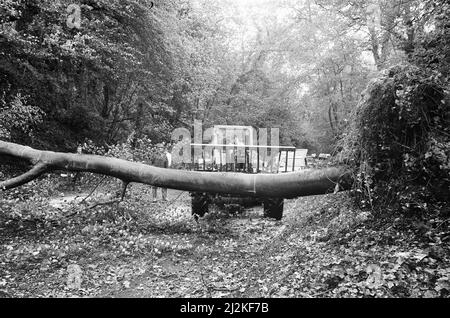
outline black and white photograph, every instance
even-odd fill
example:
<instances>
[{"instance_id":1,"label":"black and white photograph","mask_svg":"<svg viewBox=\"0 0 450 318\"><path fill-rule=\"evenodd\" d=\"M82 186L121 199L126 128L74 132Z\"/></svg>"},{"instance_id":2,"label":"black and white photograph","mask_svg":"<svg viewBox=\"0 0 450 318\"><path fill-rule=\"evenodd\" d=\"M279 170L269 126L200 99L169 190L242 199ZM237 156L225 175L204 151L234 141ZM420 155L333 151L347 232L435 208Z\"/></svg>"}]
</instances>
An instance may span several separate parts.
<instances>
[{"instance_id":1,"label":"black and white photograph","mask_svg":"<svg viewBox=\"0 0 450 318\"><path fill-rule=\"evenodd\" d=\"M168 299L166 309L174 313L211 316L279 313L280 300L450 298L450 1L439 0L0 0L0 298L37 299Z\"/></svg>"}]
</instances>

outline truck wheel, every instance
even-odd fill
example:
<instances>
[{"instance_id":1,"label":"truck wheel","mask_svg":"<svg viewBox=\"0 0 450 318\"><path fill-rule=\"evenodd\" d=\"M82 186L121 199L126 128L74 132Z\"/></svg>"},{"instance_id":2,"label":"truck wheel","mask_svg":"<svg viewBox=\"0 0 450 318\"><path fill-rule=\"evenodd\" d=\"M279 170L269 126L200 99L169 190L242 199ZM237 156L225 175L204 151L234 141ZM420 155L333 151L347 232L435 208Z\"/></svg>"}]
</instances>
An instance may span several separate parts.
<instances>
[{"instance_id":1,"label":"truck wheel","mask_svg":"<svg viewBox=\"0 0 450 318\"><path fill-rule=\"evenodd\" d=\"M273 199L265 199L263 204L264 208L264 217L269 218L273 218L277 220L281 220L283 216L284 200L285 199L281 199L275 198Z\"/></svg>"},{"instance_id":2,"label":"truck wheel","mask_svg":"<svg viewBox=\"0 0 450 318\"><path fill-rule=\"evenodd\" d=\"M209 205L208 198L205 194L201 193L192 193L192 213L196 218L201 217L203 217L209 210Z\"/></svg>"}]
</instances>

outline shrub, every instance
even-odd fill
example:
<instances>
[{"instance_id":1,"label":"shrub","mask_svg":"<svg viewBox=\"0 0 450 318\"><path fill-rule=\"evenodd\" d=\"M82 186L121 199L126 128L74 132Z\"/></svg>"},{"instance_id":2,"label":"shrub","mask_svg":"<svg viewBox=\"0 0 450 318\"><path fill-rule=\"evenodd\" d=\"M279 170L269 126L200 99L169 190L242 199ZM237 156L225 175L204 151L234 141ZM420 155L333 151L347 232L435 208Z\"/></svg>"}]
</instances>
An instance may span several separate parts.
<instances>
[{"instance_id":1,"label":"shrub","mask_svg":"<svg viewBox=\"0 0 450 318\"><path fill-rule=\"evenodd\" d=\"M429 210L430 205L439 208L446 207L449 200L450 174L449 161L450 157L449 100L449 93L446 89L439 72L426 71L410 65L402 65L391 68L370 83L353 115L353 121L340 143L342 157L350 163L355 175L355 191L359 200L373 208L394 207L408 213L420 213Z\"/></svg>"},{"instance_id":2,"label":"shrub","mask_svg":"<svg viewBox=\"0 0 450 318\"><path fill-rule=\"evenodd\" d=\"M4 94L0 99L0 139L4 140L20 142L25 137L32 137L33 129L36 125L42 122L44 112L38 107L28 105L27 98L23 96L19 93L13 97L11 101L7 101Z\"/></svg>"}]
</instances>

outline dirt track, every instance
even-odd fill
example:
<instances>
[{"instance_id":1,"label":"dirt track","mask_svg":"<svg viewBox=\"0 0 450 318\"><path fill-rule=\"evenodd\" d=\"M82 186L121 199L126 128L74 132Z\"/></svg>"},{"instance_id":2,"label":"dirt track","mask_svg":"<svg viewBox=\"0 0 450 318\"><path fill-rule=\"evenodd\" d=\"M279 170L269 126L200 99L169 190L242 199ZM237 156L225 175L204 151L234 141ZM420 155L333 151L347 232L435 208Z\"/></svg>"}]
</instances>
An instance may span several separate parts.
<instances>
[{"instance_id":1,"label":"dirt track","mask_svg":"<svg viewBox=\"0 0 450 318\"><path fill-rule=\"evenodd\" d=\"M55 215L60 221L39 222L9 221L0 230L0 295L16 297L147 297L151 298L254 297L430 297L445 296L449 260L445 251L438 250L430 243L414 240L414 234L409 232L401 233L392 226L382 230L375 230L366 225L371 215L352 207L346 194L309 197L286 201L283 221L270 220L262 218L262 207L252 208L239 215L232 216L216 208L197 224L191 215L190 198L187 193L169 191L169 202L151 203L150 188L133 184L125 202L98 206L92 209L83 208L80 202L68 205L59 199L58 209L48 204L55 198L35 202L30 199L15 204L15 208L28 209L31 200L34 211L46 211L46 215ZM82 285L74 289L68 286L69 265L78 266L82 274ZM92 196L87 206L105 200L100 196ZM61 212L71 216L61 219Z\"/></svg>"}]
</instances>

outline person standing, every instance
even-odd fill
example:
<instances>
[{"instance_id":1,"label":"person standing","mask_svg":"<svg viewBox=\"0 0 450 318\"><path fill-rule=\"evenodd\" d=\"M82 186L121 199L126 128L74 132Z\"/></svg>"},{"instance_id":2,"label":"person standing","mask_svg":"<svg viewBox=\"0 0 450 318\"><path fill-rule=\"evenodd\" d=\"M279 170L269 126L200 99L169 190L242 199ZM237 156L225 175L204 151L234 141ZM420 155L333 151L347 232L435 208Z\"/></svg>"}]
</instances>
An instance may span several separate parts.
<instances>
[{"instance_id":1,"label":"person standing","mask_svg":"<svg viewBox=\"0 0 450 318\"><path fill-rule=\"evenodd\" d=\"M73 176L72 181L72 189L75 190L77 181L80 179L81 175L81 173L80 172L76 172ZM83 146L82 144L78 144L77 149L77 153L78 155L82 155L83 153Z\"/></svg>"},{"instance_id":2,"label":"person standing","mask_svg":"<svg viewBox=\"0 0 450 318\"><path fill-rule=\"evenodd\" d=\"M172 148L168 145L165 151L166 156L168 163L168 168L171 168L172 166L172 155L169 149Z\"/></svg>"},{"instance_id":3,"label":"person standing","mask_svg":"<svg viewBox=\"0 0 450 318\"><path fill-rule=\"evenodd\" d=\"M161 168L168 168L169 166L169 162L168 157L163 144L159 144L156 146L156 150L153 156L152 155L151 165ZM157 191L158 187L154 186L152 186L152 192L153 202L157 202ZM167 188L161 188L162 195L162 199L163 201L167 201Z\"/></svg>"}]
</instances>

